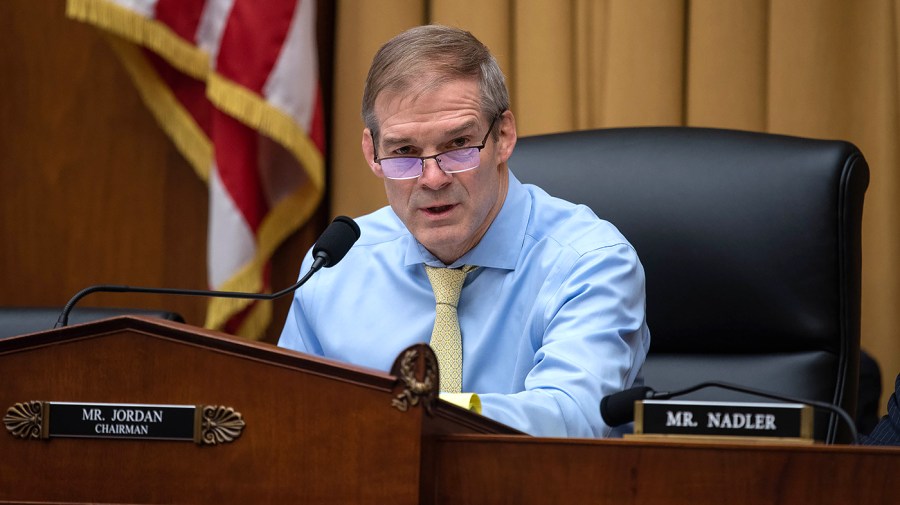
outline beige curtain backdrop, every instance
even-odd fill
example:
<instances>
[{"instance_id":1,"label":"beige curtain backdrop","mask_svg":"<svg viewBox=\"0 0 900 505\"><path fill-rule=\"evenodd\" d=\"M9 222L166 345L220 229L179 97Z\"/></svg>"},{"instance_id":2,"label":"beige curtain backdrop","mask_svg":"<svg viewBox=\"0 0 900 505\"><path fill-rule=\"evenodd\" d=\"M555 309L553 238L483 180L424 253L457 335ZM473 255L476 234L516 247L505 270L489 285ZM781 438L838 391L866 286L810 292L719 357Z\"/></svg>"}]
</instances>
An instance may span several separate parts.
<instances>
[{"instance_id":1,"label":"beige curtain backdrop","mask_svg":"<svg viewBox=\"0 0 900 505\"><path fill-rule=\"evenodd\" d=\"M339 0L337 5L331 176L331 214L361 215L386 204L381 182L370 173L361 155L360 98L368 65L379 45L408 27L429 23L451 24L471 31L492 49L508 77L520 136L589 128L647 125L712 126L853 141L870 163L871 179L864 211L862 345L880 362L884 383L883 407L900 367L900 235L898 231L900 176L898 165L900 122L898 71L900 64L900 7L897 0Z\"/></svg>"}]
</instances>

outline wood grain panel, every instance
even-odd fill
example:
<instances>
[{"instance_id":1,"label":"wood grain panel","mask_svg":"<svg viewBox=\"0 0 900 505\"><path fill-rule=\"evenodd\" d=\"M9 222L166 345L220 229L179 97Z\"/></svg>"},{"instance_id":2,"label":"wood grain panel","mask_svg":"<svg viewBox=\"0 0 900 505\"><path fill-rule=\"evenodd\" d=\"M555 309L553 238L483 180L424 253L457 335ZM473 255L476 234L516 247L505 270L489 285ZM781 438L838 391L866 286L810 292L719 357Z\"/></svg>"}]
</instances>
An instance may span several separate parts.
<instances>
[{"instance_id":1,"label":"wood grain panel","mask_svg":"<svg viewBox=\"0 0 900 505\"><path fill-rule=\"evenodd\" d=\"M900 450L893 448L826 446L709 444L678 442L643 442L624 440L587 440L455 435L441 438L435 447L436 503L499 504L519 505L552 503L638 505L720 504L749 505L785 503L846 504L850 503L883 504L896 503L895 477L900 471Z\"/></svg>"},{"instance_id":2,"label":"wood grain panel","mask_svg":"<svg viewBox=\"0 0 900 505\"><path fill-rule=\"evenodd\" d=\"M177 324L162 325L120 319L27 337L4 339L0 344L0 368L10 376L0 394L2 412L15 403L35 400L160 405L222 405L240 412L247 426L234 442L206 447L177 441L56 438L46 440L18 439L5 432L0 438L0 502L133 503L301 503L416 504L418 491L420 436L424 420L421 407L402 412L391 406L395 378L385 374L308 357L264 344L247 343Z\"/></svg>"}]
</instances>

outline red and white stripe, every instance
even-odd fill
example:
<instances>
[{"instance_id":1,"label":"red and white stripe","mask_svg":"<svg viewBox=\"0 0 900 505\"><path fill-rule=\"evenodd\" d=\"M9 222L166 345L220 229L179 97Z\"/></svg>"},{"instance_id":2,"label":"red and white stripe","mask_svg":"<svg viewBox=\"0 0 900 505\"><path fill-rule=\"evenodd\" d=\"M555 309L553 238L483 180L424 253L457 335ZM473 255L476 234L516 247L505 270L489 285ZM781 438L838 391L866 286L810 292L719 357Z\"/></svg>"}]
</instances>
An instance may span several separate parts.
<instances>
[{"instance_id":1,"label":"red and white stripe","mask_svg":"<svg viewBox=\"0 0 900 505\"><path fill-rule=\"evenodd\" d=\"M306 136L305 145L312 146L313 158L320 161L324 148L325 132L319 82L315 31L316 23L315 0L80 0L89 3L107 3L146 19L155 30L161 23L176 37L209 59L208 76L183 69L171 56L145 51L160 78L206 136L212 148L212 159L208 168L209 206L208 248L208 282L213 289L264 291L268 289L267 257L261 258L260 231L273 209L306 184L316 185L321 195L322 184L321 163L313 163L297 154L296 146L281 145L265 134L265 129L238 114L219 106L208 94L209 76L214 76L258 98L265 106L290 119ZM247 308L229 306L234 316L223 328L238 333ZM248 270L258 273L248 281Z\"/></svg>"}]
</instances>

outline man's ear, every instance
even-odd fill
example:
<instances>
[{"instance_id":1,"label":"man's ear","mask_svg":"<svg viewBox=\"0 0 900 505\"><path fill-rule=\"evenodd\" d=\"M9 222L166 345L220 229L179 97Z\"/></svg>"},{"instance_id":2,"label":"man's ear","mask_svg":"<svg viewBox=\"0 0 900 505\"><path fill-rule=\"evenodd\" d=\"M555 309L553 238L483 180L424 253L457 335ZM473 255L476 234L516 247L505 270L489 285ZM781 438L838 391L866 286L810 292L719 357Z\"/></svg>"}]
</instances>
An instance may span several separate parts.
<instances>
[{"instance_id":1,"label":"man's ear","mask_svg":"<svg viewBox=\"0 0 900 505\"><path fill-rule=\"evenodd\" d=\"M517 140L517 136L515 119L511 110L507 110L501 116L498 122L499 137L497 141L497 151L500 163L506 163L511 156Z\"/></svg>"},{"instance_id":2,"label":"man's ear","mask_svg":"<svg viewBox=\"0 0 900 505\"><path fill-rule=\"evenodd\" d=\"M384 175L379 164L374 161L375 153L373 138L369 129L365 128L363 131L361 146L364 157L370 168L375 175L380 178L384 178Z\"/></svg>"}]
</instances>

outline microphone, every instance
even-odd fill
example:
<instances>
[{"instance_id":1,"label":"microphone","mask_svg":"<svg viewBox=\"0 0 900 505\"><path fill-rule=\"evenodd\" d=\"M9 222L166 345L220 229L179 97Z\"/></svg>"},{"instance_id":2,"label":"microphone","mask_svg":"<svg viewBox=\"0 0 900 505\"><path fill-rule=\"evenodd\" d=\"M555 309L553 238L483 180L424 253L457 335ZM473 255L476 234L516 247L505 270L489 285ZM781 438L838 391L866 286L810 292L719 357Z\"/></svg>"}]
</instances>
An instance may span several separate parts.
<instances>
[{"instance_id":1,"label":"microphone","mask_svg":"<svg viewBox=\"0 0 900 505\"><path fill-rule=\"evenodd\" d=\"M337 264L345 255L360 236L360 229L353 219L346 216L338 216L325 230L316 242L313 248L313 256L315 260L311 270L317 270L323 266L327 268ZM315 265L321 260L321 267Z\"/></svg>"},{"instance_id":2,"label":"microphone","mask_svg":"<svg viewBox=\"0 0 900 505\"><path fill-rule=\"evenodd\" d=\"M708 381L682 390L671 392L657 392L649 387L635 387L606 396L601 400L600 407L601 416L606 424L611 427L615 427L634 421L634 402L639 400L656 399L663 400L685 395L709 387L718 387L724 389L787 402L805 404L837 414L849 428L853 442L857 444L858 436L854 421L844 409L830 403L804 399L800 399L719 381Z\"/></svg>"},{"instance_id":3,"label":"microphone","mask_svg":"<svg viewBox=\"0 0 900 505\"><path fill-rule=\"evenodd\" d=\"M92 293L101 292L166 294L189 296L197 296L235 298L262 300L272 300L293 292L303 285L314 273L324 267L332 267L342 259L360 236L360 229L353 219L345 216L337 216L319 237L314 246L312 252L314 260L308 272L295 284L275 293L269 294L223 291L166 288L136 287L121 285L96 285L83 289L70 299L63 309L54 328L58 328L67 326L70 313L79 300Z\"/></svg>"},{"instance_id":4,"label":"microphone","mask_svg":"<svg viewBox=\"0 0 900 505\"><path fill-rule=\"evenodd\" d=\"M644 386L642 387L635 387L603 397L600 404L600 412L603 419L606 424L611 427L615 427L634 421L634 402L637 401L653 398L655 393L652 388Z\"/></svg>"}]
</instances>

